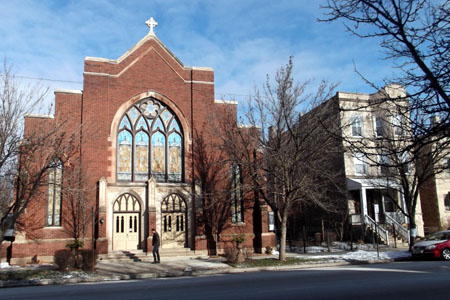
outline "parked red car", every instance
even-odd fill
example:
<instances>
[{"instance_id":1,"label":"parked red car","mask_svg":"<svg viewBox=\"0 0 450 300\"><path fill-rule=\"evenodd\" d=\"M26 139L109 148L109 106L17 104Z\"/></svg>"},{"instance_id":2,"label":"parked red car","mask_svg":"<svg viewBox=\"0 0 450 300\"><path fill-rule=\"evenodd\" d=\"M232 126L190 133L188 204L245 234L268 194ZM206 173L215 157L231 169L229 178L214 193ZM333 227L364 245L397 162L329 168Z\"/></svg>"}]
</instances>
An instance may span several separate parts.
<instances>
[{"instance_id":1,"label":"parked red car","mask_svg":"<svg viewBox=\"0 0 450 300\"><path fill-rule=\"evenodd\" d=\"M437 232L431 235L425 240L417 243L412 247L411 251L413 257L420 257L431 256L437 258L442 258L447 261L450 260L450 230L446 230L448 231L443 231Z\"/></svg>"}]
</instances>

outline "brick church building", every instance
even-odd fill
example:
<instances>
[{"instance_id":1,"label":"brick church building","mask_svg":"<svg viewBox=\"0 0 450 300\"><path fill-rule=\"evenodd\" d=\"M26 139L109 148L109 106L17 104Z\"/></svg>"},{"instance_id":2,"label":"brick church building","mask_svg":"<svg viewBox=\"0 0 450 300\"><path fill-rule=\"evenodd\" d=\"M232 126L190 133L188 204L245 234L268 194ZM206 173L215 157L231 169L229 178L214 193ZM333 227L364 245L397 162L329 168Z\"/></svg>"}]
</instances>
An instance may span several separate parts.
<instances>
[{"instance_id":1,"label":"brick church building","mask_svg":"<svg viewBox=\"0 0 450 300\"><path fill-rule=\"evenodd\" d=\"M204 230L201 184L194 174L197 167L195 159L196 147L195 134L200 133L208 139L217 139L210 124L212 115L231 112L236 118L237 102L214 99L214 71L210 67L187 67L158 39L153 30L157 24L152 18L146 23L150 29L148 34L133 47L117 59L85 57L83 90L55 90L55 116L25 116L25 132L31 128L64 120L72 128L81 128L78 158L87 180L89 207L95 207L95 248L100 255L122 250L136 250L151 251L152 228L156 228L162 239L161 254L176 250L206 254L210 244ZM61 190L66 174L66 164L56 164L50 170L48 184L39 199L34 200L38 209L32 212L28 209L22 219L31 220L34 225L33 230L16 228L15 240L12 246L12 263L29 263L32 257L40 261L51 261L56 250L63 249L73 240L64 223L66 207ZM245 239L244 247L256 252L263 251L266 246L275 246L275 233L269 230L267 207L257 199L240 195L227 201L234 201L229 218L229 224L222 233L218 249L222 251L232 245L232 238L237 234L243 234ZM85 235L85 248L90 248L93 229L89 223ZM2 257L10 242L4 242ZM223 165L230 172L231 167ZM229 124L238 128L237 123Z\"/></svg>"}]
</instances>

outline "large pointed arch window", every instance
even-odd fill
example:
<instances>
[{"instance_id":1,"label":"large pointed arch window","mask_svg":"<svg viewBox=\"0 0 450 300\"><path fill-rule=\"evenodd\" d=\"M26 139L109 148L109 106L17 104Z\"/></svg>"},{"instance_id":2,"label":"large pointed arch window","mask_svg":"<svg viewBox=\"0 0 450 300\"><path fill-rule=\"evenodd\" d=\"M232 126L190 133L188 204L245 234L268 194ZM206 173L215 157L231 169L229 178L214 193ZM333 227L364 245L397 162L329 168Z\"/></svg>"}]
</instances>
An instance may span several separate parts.
<instances>
[{"instance_id":1,"label":"large pointed arch window","mask_svg":"<svg viewBox=\"0 0 450 300\"><path fill-rule=\"evenodd\" d=\"M147 98L140 101L129 108L122 118L119 124L117 140L117 178L121 181L147 181L151 175L158 181L167 182L179 182L183 180L183 136L180 124L175 115L167 106L153 98Z\"/></svg>"}]
</instances>

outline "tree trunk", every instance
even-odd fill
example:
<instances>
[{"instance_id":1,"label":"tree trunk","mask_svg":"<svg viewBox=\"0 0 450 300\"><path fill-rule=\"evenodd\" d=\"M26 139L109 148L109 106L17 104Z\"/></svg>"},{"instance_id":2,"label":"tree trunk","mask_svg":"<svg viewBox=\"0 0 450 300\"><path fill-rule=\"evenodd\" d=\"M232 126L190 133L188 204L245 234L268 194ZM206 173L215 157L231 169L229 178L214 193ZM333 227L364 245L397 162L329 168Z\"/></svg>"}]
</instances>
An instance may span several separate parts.
<instances>
[{"instance_id":1,"label":"tree trunk","mask_svg":"<svg viewBox=\"0 0 450 300\"><path fill-rule=\"evenodd\" d=\"M4 240L4 236L5 232L0 228L0 257L1 259L2 244Z\"/></svg>"},{"instance_id":2,"label":"tree trunk","mask_svg":"<svg viewBox=\"0 0 450 300\"><path fill-rule=\"evenodd\" d=\"M286 261L286 245L287 225L287 213L286 208L283 212L282 220L281 225L281 230L280 245L279 260L284 261Z\"/></svg>"},{"instance_id":3,"label":"tree trunk","mask_svg":"<svg viewBox=\"0 0 450 300\"><path fill-rule=\"evenodd\" d=\"M218 255L218 251L219 253L218 249L219 245L218 247L219 241L219 234L217 230L216 229L215 236L215 255Z\"/></svg>"},{"instance_id":4,"label":"tree trunk","mask_svg":"<svg viewBox=\"0 0 450 300\"><path fill-rule=\"evenodd\" d=\"M410 238L409 249L410 251L415 242L415 238L417 234L417 231L415 219L415 214L410 214L410 234Z\"/></svg>"}]
</instances>

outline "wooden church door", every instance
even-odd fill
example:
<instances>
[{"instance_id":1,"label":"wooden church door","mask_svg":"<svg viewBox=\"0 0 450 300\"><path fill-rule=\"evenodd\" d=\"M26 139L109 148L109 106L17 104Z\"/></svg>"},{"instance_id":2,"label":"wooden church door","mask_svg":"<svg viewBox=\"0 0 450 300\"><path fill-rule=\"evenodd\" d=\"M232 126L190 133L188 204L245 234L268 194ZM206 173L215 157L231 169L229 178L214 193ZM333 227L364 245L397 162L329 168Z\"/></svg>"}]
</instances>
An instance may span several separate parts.
<instances>
[{"instance_id":1,"label":"wooden church door","mask_svg":"<svg viewBox=\"0 0 450 300\"><path fill-rule=\"evenodd\" d=\"M113 250L136 250L139 245L140 221L140 205L138 200L132 194L123 194L115 201L113 206L114 210L113 217Z\"/></svg>"}]
</instances>

